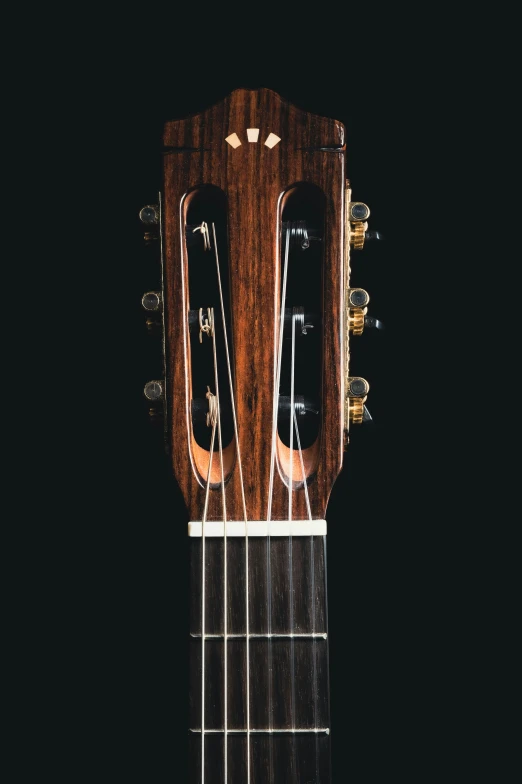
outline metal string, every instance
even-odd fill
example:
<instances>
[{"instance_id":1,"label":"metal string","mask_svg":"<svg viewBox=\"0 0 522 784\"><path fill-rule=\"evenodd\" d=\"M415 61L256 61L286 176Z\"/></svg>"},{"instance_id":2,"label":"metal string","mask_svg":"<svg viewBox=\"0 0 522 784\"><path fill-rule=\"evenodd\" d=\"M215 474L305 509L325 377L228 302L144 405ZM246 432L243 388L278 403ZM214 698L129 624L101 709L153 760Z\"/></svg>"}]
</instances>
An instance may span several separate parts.
<instances>
[{"instance_id":1,"label":"metal string","mask_svg":"<svg viewBox=\"0 0 522 784\"><path fill-rule=\"evenodd\" d=\"M245 529L245 593L246 615L246 713L247 747L247 784L250 784L251 776L250 743L250 659L249 608L249 569L248 524L240 448L235 401L233 389L233 384L224 305L217 244L215 224L212 224L215 257L220 299L226 354L229 384L231 400L236 447L241 489ZM225 614L226 612L226 595L225 598Z\"/></svg>"},{"instance_id":2,"label":"metal string","mask_svg":"<svg viewBox=\"0 0 522 784\"><path fill-rule=\"evenodd\" d=\"M204 784L205 774L205 561L206 557L205 538L205 525L208 507L211 471L213 452L217 421L215 414L215 408L211 404L213 396L208 388L207 397L209 400L209 410L213 413L212 418L212 429L206 486L204 507L202 519L202 593L201 618L202 646L201 650L202 664L201 717L201 782Z\"/></svg>"},{"instance_id":3,"label":"metal string","mask_svg":"<svg viewBox=\"0 0 522 784\"><path fill-rule=\"evenodd\" d=\"M224 531L224 572L223 581L224 601L223 614L224 636L224 782L227 784L228 780L228 646L227 603L227 524L226 501L223 455L221 423L221 416L219 390L215 327L215 325L212 330L212 336L216 398L219 454L220 458L222 500ZM214 311L212 307L211 312L211 322L214 326Z\"/></svg>"}]
</instances>

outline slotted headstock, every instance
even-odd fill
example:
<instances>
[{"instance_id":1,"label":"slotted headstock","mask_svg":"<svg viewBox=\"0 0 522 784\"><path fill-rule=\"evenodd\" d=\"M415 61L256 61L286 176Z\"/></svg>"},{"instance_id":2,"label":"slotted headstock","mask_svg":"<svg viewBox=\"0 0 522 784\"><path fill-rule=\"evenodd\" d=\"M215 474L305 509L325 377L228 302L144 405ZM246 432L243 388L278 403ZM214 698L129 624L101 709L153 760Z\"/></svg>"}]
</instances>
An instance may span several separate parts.
<instances>
[{"instance_id":1,"label":"slotted headstock","mask_svg":"<svg viewBox=\"0 0 522 784\"><path fill-rule=\"evenodd\" d=\"M191 520L223 520L225 507L228 521L253 520L324 519L330 492L342 465L345 436L350 421L363 420L368 383L348 376L349 334L363 331L368 295L361 289L349 289L349 249L363 246L368 208L353 201L345 177L345 130L340 122L301 111L269 89L237 90L220 103L195 116L166 123L164 131L164 192L157 216L143 216L160 229L164 291L150 294L149 304L163 310L165 377L150 395L164 398L166 434L175 475L182 490Z\"/></svg>"}]
</instances>

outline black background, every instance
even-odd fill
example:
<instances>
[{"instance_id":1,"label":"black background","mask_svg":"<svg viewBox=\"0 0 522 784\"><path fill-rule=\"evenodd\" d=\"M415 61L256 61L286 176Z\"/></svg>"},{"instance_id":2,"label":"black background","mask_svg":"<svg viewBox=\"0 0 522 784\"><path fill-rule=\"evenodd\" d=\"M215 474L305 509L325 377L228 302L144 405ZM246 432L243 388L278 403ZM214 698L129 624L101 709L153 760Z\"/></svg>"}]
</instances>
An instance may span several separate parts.
<instances>
[{"instance_id":1,"label":"black background","mask_svg":"<svg viewBox=\"0 0 522 784\"><path fill-rule=\"evenodd\" d=\"M369 407L376 424L352 429L351 444L327 511L333 781L367 782L449 780L450 760L464 743L460 718L469 707L469 663L458 648L466 623L469 593L461 584L461 565L468 557L454 521L467 510L463 499L455 500L460 452L455 436L454 400L440 380L442 339L448 309L440 295L441 228L437 208L450 166L440 139L448 114L437 110L447 77L427 58L421 59L422 42L394 35L398 24L376 44L368 26L346 28L342 46L323 37L312 55L303 53L311 38L292 40L292 58L268 38L254 48L212 47L211 32L200 30L197 16L183 25L188 40L171 42L167 30L152 42L113 33L102 59L93 48L75 139L80 151L70 171L75 184L71 198L79 226L78 266L70 281L79 305L67 350L75 385L69 450L62 456L60 502L68 521L56 530L57 568L48 576L54 590L51 651L56 651L59 690L48 684L48 700L60 716L68 753L61 757L67 781L184 782L187 714L187 589L186 514L159 436L150 425L142 392L145 381L160 375L159 344L146 334L140 295L158 284L158 266L144 253L138 210L154 200L160 186L162 123L204 109L238 87L269 87L304 110L339 119L347 128L347 170L355 198L371 205L371 225L387 238L353 255L352 283L370 291L372 311L387 327L352 340L352 370L370 381ZM445 372L456 361L445 354Z\"/></svg>"}]
</instances>

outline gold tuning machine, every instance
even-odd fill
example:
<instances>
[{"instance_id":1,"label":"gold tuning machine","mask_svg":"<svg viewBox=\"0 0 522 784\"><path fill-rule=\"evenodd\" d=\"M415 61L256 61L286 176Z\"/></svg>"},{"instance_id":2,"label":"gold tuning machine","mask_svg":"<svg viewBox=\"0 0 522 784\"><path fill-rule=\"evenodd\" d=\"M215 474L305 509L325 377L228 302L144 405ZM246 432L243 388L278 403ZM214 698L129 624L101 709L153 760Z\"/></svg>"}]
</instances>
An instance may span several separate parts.
<instances>
[{"instance_id":1,"label":"gold tuning machine","mask_svg":"<svg viewBox=\"0 0 522 784\"><path fill-rule=\"evenodd\" d=\"M348 377L346 388L346 404L345 413L347 421L354 424L359 424L367 420L370 416L367 412L365 415L365 405L370 387L368 382L363 377Z\"/></svg>"},{"instance_id":2,"label":"gold tuning machine","mask_svg":"<svg viewBox=\"0 0 522 784\"><path fill-rule=\"evenodd\" d=\"M365 239L365 235L368 228L367 218L369 217L370 211L367 205L362 202L350 202L348 206L348 213L350 224L350 245L355 251L363 248Z\"/></svg>"},{"instance_id":3,"label":"gold tuning machine","mask_svg":"<svg viewBox=\"0 0 522 784\"><path fill-rule=\"evenodd\" d=\"M159 232L160 212L159 205L155 204L151 204L143 206L139 213L139 218L141 222L147 229L144 233L144 240L146 245L149 245L159 238Z\"/></svg>"},{"instance_id":4,"label":"gold tuning machine","mask_svg":"<svg viewBox=\"0 0 522 784\"><path fill-rule=\"evenodd\" d=\"M363 288L350 288L347 293L348 315L348 327L350 332L355 335L362 335L365 325L365 319L367 312L367 305L370 298L368 293Z\"/></svg>"}]
</instances>

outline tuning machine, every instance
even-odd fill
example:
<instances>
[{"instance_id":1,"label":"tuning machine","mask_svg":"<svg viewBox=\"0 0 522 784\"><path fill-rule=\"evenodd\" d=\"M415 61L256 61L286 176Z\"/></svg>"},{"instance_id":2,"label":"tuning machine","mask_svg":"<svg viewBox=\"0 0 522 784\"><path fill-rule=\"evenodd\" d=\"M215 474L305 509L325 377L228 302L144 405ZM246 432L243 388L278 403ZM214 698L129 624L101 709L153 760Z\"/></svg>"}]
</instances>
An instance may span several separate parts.
<instances>
[{"instance_id":1,"label":"tuning machine","mask_svg":"<svg viewBox=\"0 0 522 784\"><path fill-rule=\"evenodd\" d=\"M146 205L139 211L139 219L146 228L144 235L145 244L149 244L159 238L159 234L160 212L159 205L154 204L150 205Z\"/></svg>"},{"instance_id":2,"label":"tuning machine","mask_svg":"<svg viewBox=\"0 0 522 784\"><path fill-rule=\"evenodd\" d=\"M365 239L365 234L368 228L367 220L370 214L370 210L368 206L362 202L350 202L348 206L348 213L350 225L350 244L355 251L363 248Z\"/></svg>"},{"instance_id":3,"label":"tuning machine","mask_svg":"<svg viewBox=\"0 0 522 784\"><path fill-rule=\"evenodd\" d=\"M367 307L370 298L368 294L364 289L358 288L349 288L347 294L348 316L348 328L351 333L355 335L361 335L365 328L370 328L383 329L384 325L381 321L374 317L367 315Z\"/></svg>"},{"instance_id":4,"label":"tuning machine","mask_svg":"<svg viewBox=\"0 0 522 784\"><path fill-rule=\"evenodd\" d=\"M358 424L370 422L372 418L365 404L369 390L369 384L363 377L348 377L346 385L345 420L348 424Z\"/></svg>"},{"instance_id":5,"label":"tuning machine","mask_svg":"<svg viewBox=\"0 0 522 784\"><path fill-rule=\"evenodd\" d=\"M383 235L378 231L373 230L369 232L367 220L370 214L370 209L364 202L349 202L348 207L348 217L350 228L350 245L355 250L363 249L365 241L379 240L383 240Z\"/></svg>"},{"instance_id":6,"label":"tuning machine","mask_svg":"<svg viewBox=\"0 0 522 784\"><path fill-rule=\"evenodd\" d=\"M162 420L163 416L163 404L165 397L165 385L163 380L153 380L146 383L144 387L143 393L146 399L149 403L149 415L152 423L156 423Z\"/></svg>"},{"instance_id":7,"label":"tuning machine","mask_svg":"<svg viewBox=\"0 0 522 784\"><path fill-rule=\"evenodd\" d=\"M160 334L162 329L161 316L163 308L163 297L161 291L151 291L144 294L141 301L142 306L149 316L146 321L146 327L150 335Z\"/></svg>"}]
</instances>

